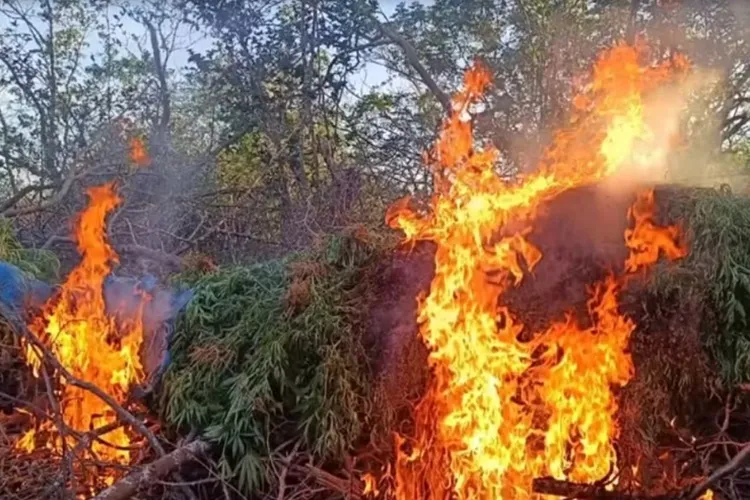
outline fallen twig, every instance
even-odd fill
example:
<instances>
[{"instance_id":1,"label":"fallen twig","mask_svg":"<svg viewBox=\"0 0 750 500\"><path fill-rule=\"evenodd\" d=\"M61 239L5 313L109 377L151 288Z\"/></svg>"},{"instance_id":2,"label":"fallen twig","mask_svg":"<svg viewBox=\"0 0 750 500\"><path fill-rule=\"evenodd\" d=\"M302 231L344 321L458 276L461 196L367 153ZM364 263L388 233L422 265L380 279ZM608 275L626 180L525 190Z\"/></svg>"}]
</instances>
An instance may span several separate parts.
<instances>
[{"instance_id":1,"label":"fallen twig","mask_svg":"<svg viewBox=\"0 0 750 500\"><path fill-rule=\"evenodd\" d=\"M584 484L561 480L548 477L534 479L532 488L535 493L550 495L567 498L575 498L581 500L677 500L681 497L678 495L665 495L649 496L644 494L609 491L601 484Z\"/></svg>"},{"instance_id":2,"label":"fallen twig","mask_svg":"<svg viewBox=\"0 0 750 500\"><path fill-rule=\"evenodd\" d=\"M173 472L183 464L205 455L210 449L209 443L201 440L196 440L161 457L135 472L126 476L98 494L91 500L123 500L129 498L145 486L151 485L161 478Z\"/></svg>"},{"instance_id":3,"label":"fallen twig","mask_svg":"<svg viewBox=\"0 0 750 500\"><path fill-rule=\"evenodd\" d=\"M362 498L361 494L364 489L364 485L357 479L343 478L332 474L310 464L293 466L293 470L312 477L317 483L329 489L340 493L350 500L358 500Z\"/></svg>"},{"instance_id":4,"label":"fallen twig","mask_svg":"<svg viewBox=\"0 0 750 500\"><path fill-rule=\"evenodd\" d=\"M8 416L0 415L0 421L5 427L16 426L23 426L31 421L32 416L41 419L52 419L52 415L48 413L46 409L47 403L46 397L39 396L30 402L21 399L6 393L0 391L0 400L4 400L8 401L17 407L22 407L26 409L24 413L17 411Z\"/></svg>"},{"instance_id":5,"label":"fallen twig","mask_svg":"<svg viewBox=\"0 0 750 500\"><path fill-rule=\"evenodd\" d=\"M740 468L750 457L750 443L746 443L732 459L724 465L718 468L702 482L695 486L685 498L688 500L698 500L710 487L723 478Z\"/></svg>"}]
</instances>

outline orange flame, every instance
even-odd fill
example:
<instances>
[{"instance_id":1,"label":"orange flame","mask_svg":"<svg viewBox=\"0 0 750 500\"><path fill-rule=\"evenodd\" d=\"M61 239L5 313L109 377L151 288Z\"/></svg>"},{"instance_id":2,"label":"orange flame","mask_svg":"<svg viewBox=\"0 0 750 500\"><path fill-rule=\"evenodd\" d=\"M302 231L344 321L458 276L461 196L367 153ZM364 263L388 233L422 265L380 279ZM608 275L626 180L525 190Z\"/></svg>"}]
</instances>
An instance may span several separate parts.
<instances>
[{"instance_id":1,"label":"orange flame","mask_svg":"<svg viewBox=\"0 0 750 500\"><path fill-rule=\"evenodd\" d=\"M390 225L404 231L407 241L430 240L436 244L435 273L428 296L421 299L418 318L421 338L430 350L431 385L415 411L416 434L411 438L397 435L396 497L403 500L426 498L521 499L533 498L532 479L544 475L584 482L599 480L617 465L613 441L618 434L615 416L618 406L610 387L625 385L633 374L632 362L626 350L634 324L618 312L618 281L613 276L593 287L589 307L592 327L582 329L570 317L525 341L518 339L523 326L501 302L504 291L520 282L543 256L525 237L539 205L569 188L602 180L633 160L634 146L652 140L643 112L644 93L683 74L688 65L680 58L654 66L641 66L646 47L619 45L596 61L592 85L574 100L574 117L569 128L558 132L537 173L518 185L508 185L493 170L500 153L495 148L475 149L471 126L465 115L489 83L488 73L480 66L471 67L464 80L464 89L454 97L454 112L444 126L431 158L436 192L426 215L410 209L406 199L393 205L386 217ZM512 232L510 222L523 229Z\"/></svg>"},{"instance_id":2,"label":"orange flame","mask_svg":"<svg viewBox=\"0 0 750 500\"><path fill-rule=\"evenodd\" d=\"M363 496L376 496L380 494L377 484L377 478L373 474L369 473L365 473L362 477L364 483L364 487L362 493Z\"/></svg>"},{"instance_id":3,"label":"orange flame","mask_svg":"<svg viewBox=\"0 0 750 500\"><path fill-rule=\"evenodd\" d=\"M700 497L700 500L714 500L715 496L713 490L709 489Z\"/></svg>"},{"instance_id":4,"label":"orange flame","mask_svg":"<svg viewBox=\"0 0 750 500\"><path fill-rule=\"evenodd\" d=\"M88 189L90 204L80 215L75 233L77 246L83 260L68 276L59 295L48 303L44 317L31 324L31 328L72 375L102 389L121 403L125 402L130 385L142 379L143 372L138 353L143 333L141 318L137 318L130 324L115 324L115 320L106 314L103 286L112 264L118 262L118 256L106 240L106 217L121 202L112 184ZM61 410L65 424L74 430L83 433L116 423L117 417L109 406L89 391L70 385L60 377L62 387ZM131 441L124 427L117 427L92 442L91 451L98 461L124 464L129 462ZM27 346L26 357L37 375L41 367L41 356L33 346ZM75 446L75 440L63 443L59 436L47 439L44 445L61 452L64 445ZM23 449L35 449L37 438L31 431L16 445ZM42 429L52 431L52 422L44 422ZM106 474L105 482L110 485L115 476Z\"/></svg>"},{"instance_id":5,"label":"orange flame","mask_svg":"<svg viewBox=\"0 0 750 500\"><path fill-rule=\"evenodd\" d=\"M681 233L679 226L657 227L653 220L655 213L654 193L653 188L639 192L635 202L628 212L628 217L634 219L635 227L626 231L625 235L626 245L631 251L630 257L626 261L625 265L627 272L634 272L645 266L649 266L657 262L658 258L662 253L668 260L674 260L687 256L687 249L678 238Z\"/></svg>"},{"instance_id":6,"label":"orange flame","mask_svg":"<svg viewBox=\"0 0 750 500\"><path fill-rule=\"evenodd\" d=\"M139 167L144 167L150 165L151 159L144 143L139 137L134 137L130 139L129 146L130 148L129 157L134 164Z\"/></svg>"}]
</instances>

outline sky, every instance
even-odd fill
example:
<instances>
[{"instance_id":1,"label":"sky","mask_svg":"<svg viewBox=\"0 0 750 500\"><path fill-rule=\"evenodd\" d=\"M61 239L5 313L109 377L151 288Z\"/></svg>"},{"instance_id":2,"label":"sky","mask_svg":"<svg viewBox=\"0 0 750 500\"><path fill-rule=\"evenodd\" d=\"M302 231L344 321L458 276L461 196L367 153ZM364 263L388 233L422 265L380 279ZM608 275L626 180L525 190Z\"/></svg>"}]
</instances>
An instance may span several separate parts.
<instances>
[{"instance_id":1,"label":"sky","mask_svg":"<svg viewBox=\"0 0 750 500\"><path fill-rule=\"evenodd\" d=\"M211 48L211 40L203 34L191 33L189 27L183 25L181 29L179 46L170 57L170 67L177 69L188 64L189 48L198 53ZM361 91L383 84L388 78L387 72L380 64L368 63L353 79L352 84ZM387 16L391 16L399 3L420 3L426 6L433 4L435 0L388 0L379 0L382 11ZM124 27L126 31L135 34L141 38L145 37L145 28L134 20L128 19ZM135 51L135 41L128 39L125 45L130 45Z\"/></svg>"},{"instance_id":2,"label":"sky","mask_svg":"<svg viewBox=\"0 0 750 500\"><path fill-rule=\"evenodd\" d=\"M211 47L211 39L204 34L193 31L187 24L180 24L177 34L175 49L171 54L167 65L173 69L178 69L188 65L189 49L198 52L203 52ZM377 63L367 63L358 74L352 78L351 84L357 94L365 93L370 89L383 84L388 78L387 70ZM121 39L125 50L129 50L134 54L140 54L139 44L145 47L149 46L145 26L130 18L124 18L123 23L123 34ZM91 54L103 52L102 42L94 31L88 35L88 45L87 52ZM380 5L384 14L388 16L392 15L397 5L405 0L380 0ZM9 105L12 100L5 89L0 88L0 105ZM33 5L39 3L25 0L16 0L17 4L25 8L36 9ZM0 12L0 32L9 26L10 20ZM389 87L401 87L408 84L403 80L393 79ZM420 3L424 5L431 5L435 0L407 0L406 3ZM117 8L112 7L109 13L114 14Z\"/></svg>"}]
</instances>

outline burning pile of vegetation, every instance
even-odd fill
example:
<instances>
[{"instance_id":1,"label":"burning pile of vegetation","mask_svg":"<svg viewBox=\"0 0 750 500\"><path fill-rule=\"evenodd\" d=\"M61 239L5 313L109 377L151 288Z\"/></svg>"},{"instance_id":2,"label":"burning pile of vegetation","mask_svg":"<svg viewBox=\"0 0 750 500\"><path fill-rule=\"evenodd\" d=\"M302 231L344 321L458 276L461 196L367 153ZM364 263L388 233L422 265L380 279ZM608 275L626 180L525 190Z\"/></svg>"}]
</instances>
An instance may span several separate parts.
<instances>
[{"instance_id":1,"label":"burning pile of vegetation","mask_svg":"<svg viewBox=\"0 0 750 500\"><path fill-rule=\"evenodd\" d=\"M591 89L575 99L576 112L570 126L557 134L537 173L510 187L493 170L500 153L491 148L476 149L466 111L479 100L490 78L480 65L467 72L463 91L454 98L454 113L444 126L432 164L436 192L427 211L419 211L403 203L395 205L389 216L392 226L401 229L409 241L429 240L435 243L435 277L419 310L420 336L430 349L431 381L415 412L415 433L400 436L396 464L395 497L400 498L527 498L539 491L532 482L543 476L584 483L607 480L618 467L615 443L620 434L616 420L618 405L613 390L628 384L634 373L628 346L636 323L619 311L620 294L630 274L654 264L662 254L672 260L684 257L678 229L653 224L653 190L642 190L629 213L634 225L623 233L623 244L630 252L620 273L611 272L590 286L587 295L588 323L580 323L571 315L555 319L539 331L526 329L520 318L503 299L507 290L519 285L543 258L543 251L528 238L541 205L570 189L599 182L624 168L639 169L641 159L633 152L648 151L648 161L663 161L662 138L650 131L644 111L644 92L684 79L686 62L678 58L656 66L641 67L639 49L620 45L598 60Z\"/></svg>"},{"instance_id":2,"label":"burning pile of vegetation","mask_svg":"<svg viewBox=\"0 0 750 500\"><path fill-rule=\"evenodd\" d=\"M39 316L19 325L20 318L8 318L50 406L14 442L14 457L32 457L42 449L66 468L55 476L58 486L86 496L107 487L100 498L125 498L192 460L213 462L195 488L209 497L237 495L319 498L340 494L413 500L425 498L526 499L548 494L580 498L654 498L742 496L741 461L750 451L742 417L750 407L743 385L750 380L750 344L746 318L750 305L750 201L726 193L653 183L676 145L678 102L660 100L655 113L649 96L690 85L690 64L679 56L649 65L645 46L618 45L598 59L589 85L579 90L569 125L557 133L535 173L510 184L496 173L499 151L476 145L469 115L491 80L480 64L470 69L428 162L436 187L428 204L405 199L392 205L386 220L406 238L398 249L371 234L354 232L331 237L306 252L248 266L217 267L173 277L192 288L192 298L169 340L169 357L163 377L140 398L133 389L144 383L144 309L154 298L145 291L136 311L122 321L106 310L104 284L118 257L106 239L106 217L120 201L111 184L90 190L91 202L80 218L75 237L83 258ZM190 438L168 456L162 443L177 435ZM151 462L140 473L129 468Z\"/></svg>"},{"instance_id":3,"label":"burning pile of vegetation","mask_svg":"<svg viewBox=\"0 0 750 500\"><path fill-rule=\"evenodd\" d=\"M0 302L3 330L13 334L13 343L2 350L3 358L10 357L16 370L9 375L3 369L3 378L10 380L0 398L14 412L3 426L19 436L7 443L10 460L4 463L11 471L0 491L22 498L68 498L71 492L77 497L85 497L114 484L135 460L137 450L142 460L150 454L144 442L161 455L166 453L144 421L145 410L134 392L149 374L145 368L154 369L146 340L153 341L156 333L151 312L160 308L165 315L170 309L159 301L158 294L132 288L130 297L113 289L112 270L119 257L106 239L106 217L121 201L113 183L89 189L90 203L77 219L75 237L82 259L57 290L30 276L21 268L2 262L3 292ZM32 460L33 467L25 466Z\"/></svg>"}]
</instances>

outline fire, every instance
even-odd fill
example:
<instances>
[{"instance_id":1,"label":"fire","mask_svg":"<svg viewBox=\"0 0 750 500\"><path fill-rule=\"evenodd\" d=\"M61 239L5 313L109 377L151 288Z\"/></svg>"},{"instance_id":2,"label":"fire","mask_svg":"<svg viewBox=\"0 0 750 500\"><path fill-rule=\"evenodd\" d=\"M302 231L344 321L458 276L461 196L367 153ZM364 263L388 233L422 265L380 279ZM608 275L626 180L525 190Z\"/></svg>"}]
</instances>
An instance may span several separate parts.
<instances>
[{"instance_id":1,"label":"fire","mask_svg":"<svg viewBox=\"0 0 750 500\"><path fill-rule=\"evenodd\" d=\"M141 167L148 166L152 160L149 156L144 143L139 137L134 137L130 139L129 144L130 151L129 156L131 160L136 166Z\"/></svg>"},{"instance_id":2,"label":"fire","mask_svg":"<svg viewBox=\"0 0 750 500\"><path fill-rule=\"evenodd\" d=\"M640 268L654 264L662 253L670 260L678 259L687 255L687 249L679 240L680 230L679 226L657 227L653 220L655 213L654 193L652 188L640 192L636 201L629 211L628 217L634 219L635 227L626 231L625 236L626 244L632 252L625 265L628 272L635 272Z\"/></svg>"},{"instance_id":3,"label":"fire","mask_svg":"<svg viewBox=\"0 0 750 500\"><path fill-rule=\"evenodd\" d=\"M618 434L613 416L618 408L610 387L626 385L632 375L633 369L630 357L625 354L630 336L635 326L631 321L619 314L617 296L619 285L615 277L611 276L606 281L593 287L588 309L594 326L583 331L570 320L552 325L541 337L541 341L551 347L543 356L544 366L533 376L544 382L539 391L549 413L545 439L545 455L549 469L547 473L554 477L584 482L605 477L616 458L611 439Z\"/></svg>"},{"instance_id":4,"label":"fire","mask_svg":"<svg viewBox=\"0 0 750 500\"><path fill-rule=\"evenodd\" d=\"M59 295L49 302L43 316L29 326L71 374L102 389L121 403L125 403L130 385L142 379L143 373L138 353L142 339L142 323L139 317L130 324L118 324L106 314L103 286L112 266L119 258L106 239L106 219L108 214L120 204L113 183L88 189L89 206L80 214L75 233L76 244L83 261L68 275ZM118 426L117 417L109 406L89 391L68 384L59 376L61 387L61 411L64 423L75 431L83 433L104 427L114 427L91 442L91 451L98 461L125 464L129 462L131 441L124 427ZM36 448L39 440L49 436L43 444L58 451L75 446L77 442L68 436L65 442L53 432L37 437L32 431L19 441L18 447L29 450ZM38 376L41 367L40 355L33 346L27 346L26 357ZM52 421L42 424L42 430L53 431ZM106 476L105 482L110 484L115 477Z\"/></svg>"},{"instance_id":5,"label":"fire","mask_svg":"<svg viewBox=\"0 0 750 500\"><path fill-rule=\"evenodd\" d=\"M377 484L377 479L374 475L369 473L365 473L362 478L364 484L364 488L362 494L365 496L375 496L379 495L379 490Z\"/></svg>"},{"instance_id":6,"label":"fire","mask_svg":"<svg viewBox=\"0 0 750 500\"><path fill-rule=\"evenodd\" d=\"M651 67L640 64L647 52L640 43L634 47L620 45L602 55L595 65L592 84L574 100L574 115L569 127L557 133L536 174L513 186L505 182L493 170L500 155L495 148L476 149L466 113L490 82L488 73L478 65L465 74L464 89L454 97L454 112L445 124L431 156L436 191L427 214L409 209L408 199L394 204L387 215L389 224L404 231L407 241L429 240L436 244L435 273L429 293L421 298L418 317L421 338L430 350L431 385L415 411L416 432L412 437L397 436L396 497L403 500L452 498L461 499L525 499L534 497L531 480L542 475L588 483L601 479L616 467L617 403L611 388L627 384L634 370L626 347L635 325L618 311L619 278L612 276L592 287L588 307L592 325L585 328L575 323L572 315L523 341L518 336L525 327L503 304L503 292L522 281L543 256L541 251L525 239L539 205L569 188L600 181L645 158L634 154L656 140L645 119L644 94L686 73L687 63L680 57ZM625 236L634 254L627 261L647 265L655 244L672 259L683 255L665 242L675 236L671 228L663 231L652 224L653 193L648 204L639 203L631 210L637 226Z\"/></svg>"}]
</instances>

